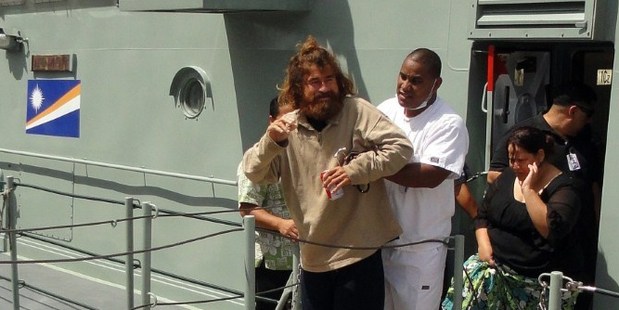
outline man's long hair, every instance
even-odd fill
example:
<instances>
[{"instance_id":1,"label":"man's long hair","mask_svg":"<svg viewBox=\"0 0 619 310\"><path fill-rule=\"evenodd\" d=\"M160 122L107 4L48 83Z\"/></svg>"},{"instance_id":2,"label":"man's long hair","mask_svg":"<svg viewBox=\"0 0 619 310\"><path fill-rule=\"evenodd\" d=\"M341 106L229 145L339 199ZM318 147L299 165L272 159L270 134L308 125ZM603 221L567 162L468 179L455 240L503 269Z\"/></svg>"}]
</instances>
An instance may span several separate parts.
<instances>
[{"instance_id":1,"label":"man's long hair","mask_svg":"<svg viewBox=\"0 0 619 310\"><path fill-rule=\"evenodd\" d=\"M282 85L281 85L278 99L280 106L289 104L295 108L299 108L299 104L303 99L303 92L306 75L312 65L316 65L320 69L330 66L333 70L336 76L339 92L340 101L343 101L344 97L354 94L354 86L352 81L344 75L334 56L324 48L320 46L314 37L310 35L303 43L297 44L298 51L290 60L286 70L286 74Z\"/></svg>"}]
</instances>

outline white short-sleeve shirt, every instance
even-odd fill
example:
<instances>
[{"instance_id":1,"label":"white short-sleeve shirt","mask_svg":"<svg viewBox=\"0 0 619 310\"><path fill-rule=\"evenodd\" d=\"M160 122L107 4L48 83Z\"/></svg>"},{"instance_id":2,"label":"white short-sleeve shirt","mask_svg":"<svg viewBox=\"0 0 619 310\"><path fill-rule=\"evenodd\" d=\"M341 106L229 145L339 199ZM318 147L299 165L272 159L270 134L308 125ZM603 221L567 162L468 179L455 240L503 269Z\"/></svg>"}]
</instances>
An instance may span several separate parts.
<instances>
[{"instance_id":1,"label":"white short-sleeve shirt","mask_svg":"<svg viewBox=\"0 0 619 310\"><path fill-rule=\"evenodd\" d=\"M455 206L454 189L454 180L461 174L468 149L469 142L468 133L463 119L440 98L436 98L435 102L420 114L411 118L404 116L404 108L398 103L397 96L386 100L378 106L378 109L388 116L392 121L404 131L412 143L414 152L410 162L424 163L442 168L452 172L448 178L435 188L408 188L389 181L385 180L387 190L394 212L404 232L394 244L410 243L428 239L443 239L449 236L451 232L451 218L454 213ZM409 250L438 247L440 243L426 243L401 249Z\"/></svg>"}]
</instances>

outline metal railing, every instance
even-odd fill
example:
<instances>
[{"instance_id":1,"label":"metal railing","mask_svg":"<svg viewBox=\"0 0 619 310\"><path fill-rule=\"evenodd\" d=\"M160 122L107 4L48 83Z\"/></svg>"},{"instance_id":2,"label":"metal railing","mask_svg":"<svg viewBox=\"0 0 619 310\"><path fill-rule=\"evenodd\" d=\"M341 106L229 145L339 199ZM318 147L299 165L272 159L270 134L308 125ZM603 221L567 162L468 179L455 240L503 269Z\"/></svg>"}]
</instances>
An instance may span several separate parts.
<instances>
[{"instance_id":1,"label":"metal railing","mask_svg":"<svg viewBox=\"0 0 619 310\"><path fill-rule=\"evenodd\" d=\"M10 252L10 261L2 261L0 264L11 264L11 287L13 298L13 309L20 309L20 302L19 287L24 284L19 280L19 264L67 262L75 262L98 259L105 259L124 256L126 282L125 285L127 310L141 308L149 309L155 304L150 301L151 297L157 298L151 291L151 252L195 241L217 236L222 233L217 233L188 240L177 244L152 248L152 221L157 217L159 212L154 204L147 202L136 205L134 198L129 197L125 198L125 219L116 219L79 225L68 225L72 226L84 226L106 224L111 224L114 228L118 222L126 222L126 252L103 255L91 255L84 258L48 260L34 260L22 261L18 260L18 247L17 240L18 234L31 230L50 229L56 229L61 226L31 228L27 229L17 229L17 202L15 191L18 186L12 176L7 176L3 196L6 207L7 227L0 230L9 238ZM135 307L134 302L134 279L135 275L134 254L143 254L143 259L140 265L142 272L142 305ZM254 244L254 227L253 218L245 218L245 234L248 244L246 256L246 261L249 261L249 270L253 270ZM143 250L136 250L133 243L134 233L133 220L144 220L143 245ZM77 305L89 307L80 303L41 289L36 289L50 295ZM135 208L142 208L143 216L134 218L134 212ZM242 231L242 227L223 231L224 233ZM253 274L248 273L248 283L254 283ZM253 300L254 295L245 293L246 298ZM242 298L243 294L238 294L233 298ZM254 302L246 302L253 307L247 309L253 309Z\"/></svg>"},{"instance_id":2,"label":"metal railing","mask_svg":"<svg viewBox=\"0 0 619 310\"><path fill-rule=\"evenodd\" d=\"M29 157L39 158L72 163L96 166L120 170L143 173L147 174L165 176L185 179L209 182L215 184L231 185L236 186L238 182L224 179L185 174L170 172L159 170L142 168L130 166L109 163L89 160L50 155L30 152L6 149L0 148L0 153L4 153Z\"/></svg>"},{"instance_id":3,"label":"metal railing","mask_svg":"<svg viewBox=\"0 0 619 310\"><path fill-rule=\"evenodd\" d=\"M165 305L157 301L157 297L151 290L151 252L165 247L152 248L152 222L162 210L158 210L154 204L147 202L136 205L136 198L126 197L124 201L126 221L126 252L107 255L86 254L92 259L112 259L119 256L125 256L126 289L127 309L134 309L142 308L149 309L156 305ZM175 173L86 160L4 149L0 149L2 153L96 166L135 172L194 180L203 181L210 183L237 186L236 181L232 181L200 176ZM15 309L19 309L19 277L18 266L21 262L17 261L17 235L24 232L16 229L17 213L17 202L13 191L20 185L15 183L13 177L7 177L4 195L8 205L7 215L8 223L4 232L8 237L11 251L12 281L12 289ZM245 264L246 286L243 293L228 290L236 295L222 300L244 297L245 309L254 310L256 297L254 261L255 241L255 219L251 216L245 216L243 220L243 228L245 236ZM454 240L454 247L449 249L455 251L454 270L454 284L455 292L454 301L455 309L459 309L462 301L464 248L464 236L459 235L449 237ZM292 273L279 301L277 309L282 309L287 298L292 298L293 309L301 309L298 290L293 288L298 287L299 263L298 248L297 244ZM138 253L143 253L143 259L140 265L142 272L142 292L141 305L136 307L134 303L134 255ZM134 231L133 221L137 219L143 220L143 249L136 251L133 243ZM138 218L134 217L134 208L141 208L144 215ZM57 194L64 194L79 198L88 197L48 190ZM189 216L178 212L169 211L168 214L174 216ZM119 220L114 219L105 222L115 225ZM37 186L21 184L34 189L43 189ZM98 198L99 201L113 201L108 199ZM59 260L46 260L52 263ZM196 238L191 241L200 240L204 238ZM300 242L311 242L304 240L296 240ZM183 304L198 303L194 301ZM84 259L76 259L72 261L80 261ZM71 303L80 304L76 300ZM428 242L438 242L436 239ZM38 261L27 261L31 263ZM63 299L62 295L57 297ZM229 232L242 230L238 229Z\"/></svg>"}]
</instances>

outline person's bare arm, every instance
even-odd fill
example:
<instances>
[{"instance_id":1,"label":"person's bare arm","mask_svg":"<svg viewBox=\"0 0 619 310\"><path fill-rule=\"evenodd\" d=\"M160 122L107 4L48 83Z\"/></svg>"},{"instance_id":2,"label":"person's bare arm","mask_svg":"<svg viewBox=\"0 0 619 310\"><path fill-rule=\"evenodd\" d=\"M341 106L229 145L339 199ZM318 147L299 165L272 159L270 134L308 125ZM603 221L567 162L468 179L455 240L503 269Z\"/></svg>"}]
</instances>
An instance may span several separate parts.
<instances>
[{"instance_id":1,"label":"person's bare arm","mask_svg":"<svg viewBox=\"0 0 619 310\"><path fill-rule=\"evenodd\" d=\"M259 209L256 205L245 203L240 203L240 212L242 216L249 215L253 215L255 218L257 228L258 227L276 231L285 236L293 238L298 238L298 231L292 219L285 219L272 214L263 209Z\"/></svg>"},{"instance_id":2,"label":"person's bare arm","mask_svg":"<svg viewBox=\"0 0 619 310\"><path fill-rule=\"evenodd\" d=\"M487 228L479 228L475 230L475 233L478 245L478 253L480 260L484 261L488 263L493 266L495 263L493 256L493 252L491 244L487 230Z\"/></svg>"},{"instance_id":3,"label":"person's bare arm","mask_svg":"<svg viewBox=\"0 0 619 310\"><path fill-rule=\"evenodd\" d=\"M490 184L494 183L494 182L498 177L501 173L500 171L495 171L489 170L487 174L487 182Z\"/></svg>"},{"instance_id":4,"label":"person's bare arm","mask_svg":"<svg viewBox=\"0 0 619 310\"><path fill-rule=\"evenodd\" d=\"M458 205L469 215L471 219L475 218L477 215L477 203L473 197L467 184L465 183L459 183L455 188L455 198Z\"/></svg>"},{"instance_id":5,"label":"person's bare arm","mask_svg":"<svg viewBox=\"0 0 619 310\"><path fill-rule=\"evenodd\" d=\"M420 163L409 163L400 170L397 173L385 178L393 182L407 187L430 188L434 188L443 182L451 173L450 171L436 166Z\"/></svg>"},{"instance_id":6,"label":"person's bare arm","mask_svg":"<svg viewBox=\"0 0 619 310\"><path fill-rule=\"evenodd\" d=\"M534 163L529 165L529 173L521 185L521 190L524 198L527 211L535 228L544 238L548 238L550 231L548 220L548 206L540 197L538 187L534 187L533 184L539 183L539 172L537 164Z\"/></svg>"}]
</instances>

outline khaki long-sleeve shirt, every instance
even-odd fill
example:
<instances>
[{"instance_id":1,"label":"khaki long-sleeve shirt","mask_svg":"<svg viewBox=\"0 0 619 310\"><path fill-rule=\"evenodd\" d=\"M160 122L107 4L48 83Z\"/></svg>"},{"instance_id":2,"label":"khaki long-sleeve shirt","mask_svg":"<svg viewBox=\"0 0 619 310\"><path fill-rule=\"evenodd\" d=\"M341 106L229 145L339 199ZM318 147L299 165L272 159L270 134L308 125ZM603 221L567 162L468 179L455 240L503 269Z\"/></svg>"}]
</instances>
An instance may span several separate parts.
<instances>
[{"instance_id":1,"label":"khaki long-sleeve shirt","mask_svg":"<svg viewBox=\"0 0 619 310\"><path fill-rule=\"evenodd\" d=\"M246 152L244 158L244 171L249 179L257 183L273 183L281 179L286 203L299 231L300 239L336 246L361 247L379 247L401 234L401 229L391 210L382 179L397 172L407 163L413 152L412 146L403 132L367 101L359 98L346 98L341 112L320 132L314 130L303 115L298 115L298 128L289 134L287 146L282 147L265 134L260 141ZM337 269L357 262L373 254L377 250L371 249L364 250L326 247L301 242L301 264L306 271L321 272ZM353 184L371 184L368 193L361 193L355 186L345 186L343 198L329 201L320 178L320 172L338 165L338 160L333 156L339 148L362 153L343 167Z\"/></svg>"}]
</instances>

